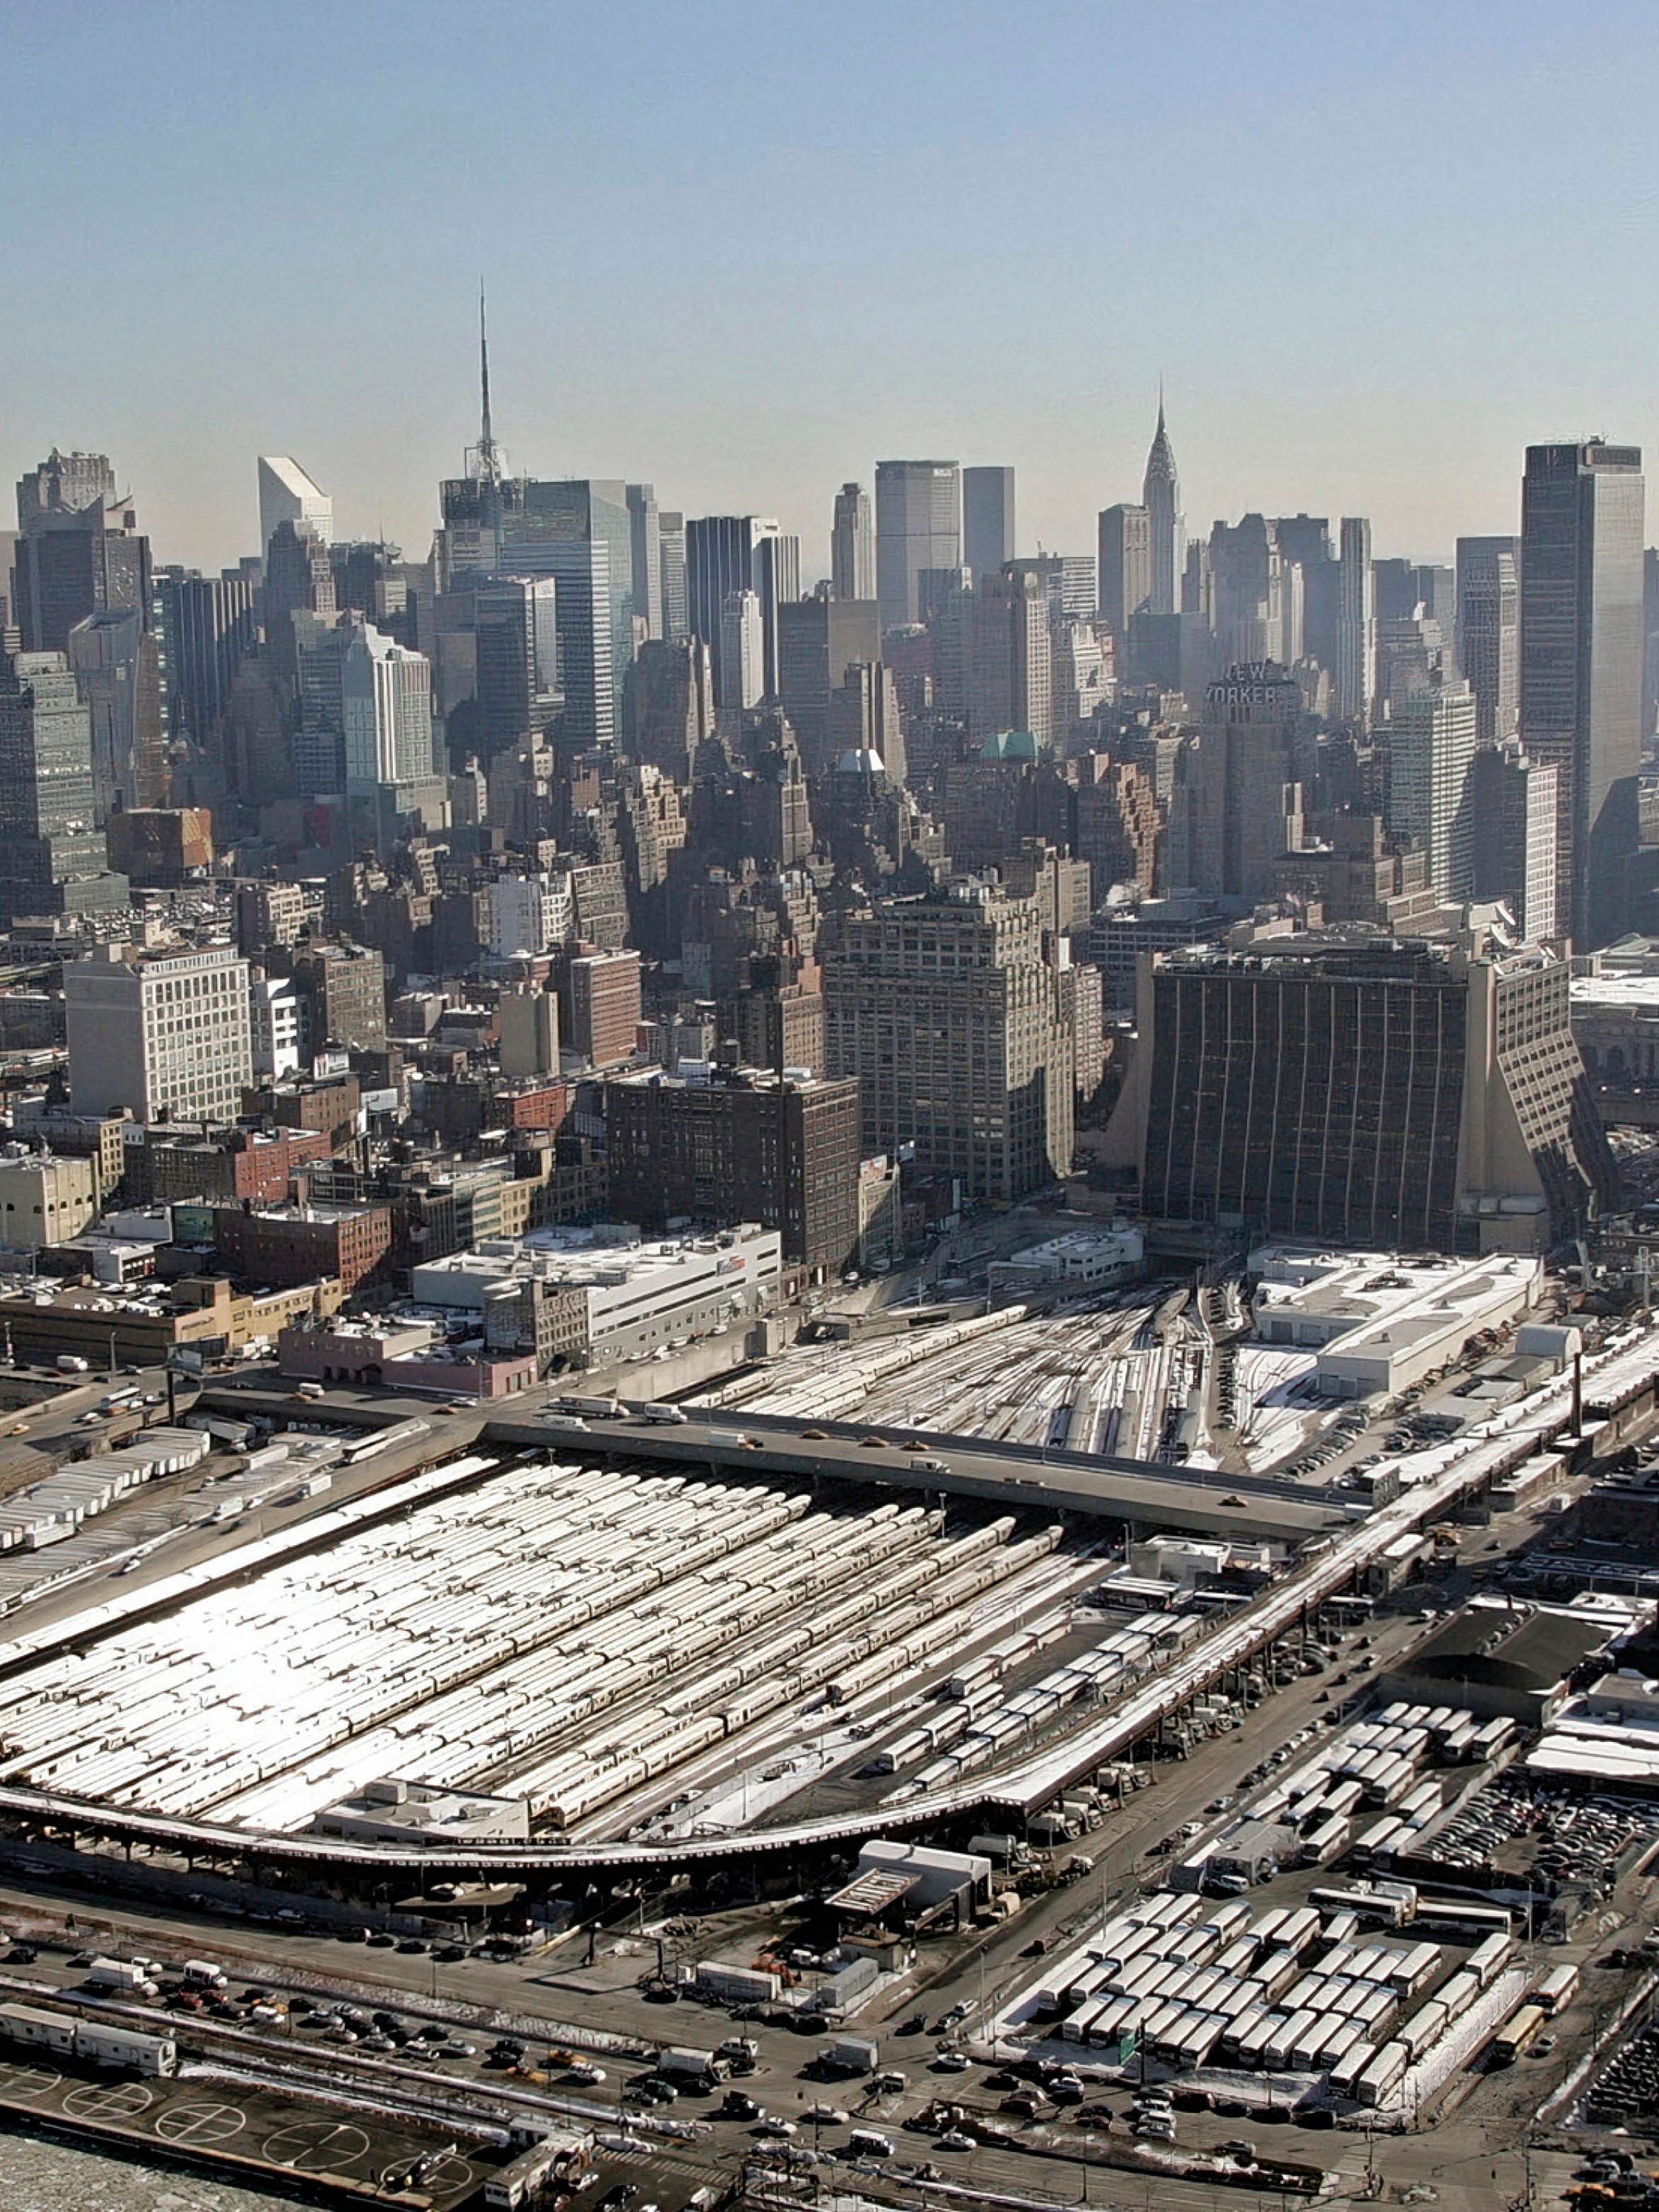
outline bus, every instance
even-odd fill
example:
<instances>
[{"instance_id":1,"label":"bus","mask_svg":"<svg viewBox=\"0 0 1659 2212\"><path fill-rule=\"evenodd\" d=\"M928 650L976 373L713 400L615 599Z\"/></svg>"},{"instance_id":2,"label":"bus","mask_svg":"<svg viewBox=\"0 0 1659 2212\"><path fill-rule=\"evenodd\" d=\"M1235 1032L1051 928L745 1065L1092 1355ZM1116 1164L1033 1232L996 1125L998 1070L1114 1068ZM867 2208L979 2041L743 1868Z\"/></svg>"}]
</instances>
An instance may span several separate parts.
<instances>
[{"instance_id":1,"label":"bus","mask_svg":"<svg viewBox=\"0 0 1659 2212\"><path fill-rule=\"evenodd\" d=\"M1571 2003L1578 1986L1579 1969L1575 1966L1565 1965L1554 1968L1544 1975L1528 1994L1527 2002L1536 2005L1548 2017L1553 2017Z\"/></svg>"},{"instance_id":2,"label":"bus","mask_svg":"<svg viewBox=\"0 0 1659 2212\"><path fill-rule=\"evenodd\" d=\"M1528 2047L1541 2030L1547 2016L1541 2007L1533 2002L1522 2005L1500 2029L1492 2042L1493 2063L1499 2067L1511 2065Z\"/></svg>"}]
</instances>

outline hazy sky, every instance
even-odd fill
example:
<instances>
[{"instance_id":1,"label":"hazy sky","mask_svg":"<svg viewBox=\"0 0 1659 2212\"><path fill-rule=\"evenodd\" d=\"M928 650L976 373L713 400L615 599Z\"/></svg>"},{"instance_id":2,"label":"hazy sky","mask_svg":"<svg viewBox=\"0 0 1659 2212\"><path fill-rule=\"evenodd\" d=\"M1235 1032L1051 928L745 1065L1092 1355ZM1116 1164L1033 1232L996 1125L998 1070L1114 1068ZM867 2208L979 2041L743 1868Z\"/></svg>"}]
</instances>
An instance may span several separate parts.
<instances>
[{"instance_id":1,"label":"hazy sky","mask_svg":"<svg viewBox=\"0 0 1659 2212\"><path fill-rule=\"evenodd\" d=\"M108 451L162 557L215 567L256 547L255 454L291 451L332 494L340 535L387 534L421 556L476 417L475 284L489 284L495 429L518 469L653 480L665 507L777 513L821 572L835 488L892 455L1015 465L1022 549L1091 550L1096 511L1137 491L1163 374L1189 530L1247 509L1370 514L1378 553L1448 554L1456 533L1514 528L1523 444L1601 432L1659 451L1655 191L1659 8L1653 1L1184 0L831 0L812 8L659 0L309 4L309 0L0 0L0 472L8 485L54 443Z\"/></svg>"}]
</instances>

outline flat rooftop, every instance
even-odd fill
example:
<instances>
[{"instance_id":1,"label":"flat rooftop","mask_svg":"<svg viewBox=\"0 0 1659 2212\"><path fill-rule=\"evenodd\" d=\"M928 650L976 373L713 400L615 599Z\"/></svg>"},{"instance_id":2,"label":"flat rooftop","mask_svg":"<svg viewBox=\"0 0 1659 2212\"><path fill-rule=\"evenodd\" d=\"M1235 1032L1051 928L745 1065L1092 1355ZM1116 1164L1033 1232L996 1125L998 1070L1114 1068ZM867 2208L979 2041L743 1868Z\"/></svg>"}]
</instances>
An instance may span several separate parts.
<instances>
[{"instance_id":1,"label":"flat rooftop","mask_svg":"<svg viewBox=\"0 0 1659 2212\"><path fill-rule=\"evenodd\" d=\"M1601 975L1574 977L1570 989L1572 1007L1621 1007L1659 1013L1659 975L1615 973L1605 973Z\"/></svg>"},{"instance_id":2,"label":"flat rooftop","mask_svg":"<svg viewBox=\"0 0 1659 2212\"><path fill-rule=\"evenodd\" d=\"M502 1279L531 1277L574 1286L616 1285L669 1274L694 1260L718 1261L726 1255L739 1267L777 1233L748 1222L717 1231L647 1240L576 1242L556 1232L534 1231L522 1238L485 1239L476 1250L447 1254L416 1264L414 1278L429 1291L441 1277Z\"/></svg>"},{"instance_id":3,"label":"flat rooftop","mask_svg":"<svg viewBox=\"0 0 1659 2212\"><path fill-rule=\"evenodd\" d=\"M1406 1261L1386 1254L1318 1254L1276 1246L1251 1256L1263 1275L1252 1305L1259 1329L1278 1317L1316 1324L1323 1337L1347 1354L1376 1341L1397 1352L1419 1338L1437 1334L1462 1316L1476 1322L1492 1305L1523 1291L1540 1273L1538 1261L1524 1255L1498 1254L1468 1260L1417 1257Z\"/></svg>"}]
</instances>

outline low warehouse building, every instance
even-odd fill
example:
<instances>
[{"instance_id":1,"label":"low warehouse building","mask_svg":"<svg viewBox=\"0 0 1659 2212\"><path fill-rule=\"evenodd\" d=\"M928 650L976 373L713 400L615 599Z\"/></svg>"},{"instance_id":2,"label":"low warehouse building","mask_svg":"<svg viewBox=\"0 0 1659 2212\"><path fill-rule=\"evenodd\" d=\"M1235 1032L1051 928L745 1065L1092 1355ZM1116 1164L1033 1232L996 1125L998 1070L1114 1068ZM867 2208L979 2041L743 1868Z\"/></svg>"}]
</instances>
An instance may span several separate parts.
<instances>
[{"instance_id":1,"label":"low warehouse building","mask_svg":"<svg viewBox=\"0 0 1659 2212\"><path fill-rule=\"evenodd\" d=\"M1254 1299L1255 1334L1261 1342L1317 1348L1315 1383L1328 1396L1357 1398L1404 1391L1460 1355L1469 1339L1506 1328L1533 1309L1541 1285L1541 1262L1526 1255L1495 1254L1476 1261L1423 1258L1407 1261L1382 1254L1354 1255L1272 1248L1251 1255L1261 1279Z\"/></svg>"},{"instance_id":2,"label":"low warehouse building","mask_svg":"<svg viewBox=\"0 0 1659 2212\"><path fill-rule=\"evenodd\" d=\"M1570 1692L1575 1671L1607 1647L1616 1624L1570 1608L1523 1607L1477 1601L1448 1620L1437 1634L1379 1677L1378 1688L1384 1699L1464 1707L1484 1720L1506 1717L1535 1729L1551 1719Z\"/></svg>"},{"instance_id":3,"label":"low warehouse building","mask_svg":"<svg viewBox=\"0 0 1659 2212\"><path fill-rule=\"evenodd\" d=\"M1144 1237L1137 1228L1080 1229L1016 1252L1007 1259L990 1261L986 1273L992 1296L1038 1296L1054 1289L1072 1296L1139 1278L1144 1267Z\"/></svg>"},{"instance_id":4,"label":"low warehouse building","mask_svg":"<svg viewBox=\"0 0 1659 2212\"><path fill-rule=\"evenodd\" d=\"M364 1841L441 1845L465 1843L528 1841L530 1834L529 1807L522 1798L500 1797L465 1790L434 1788L416 1782L391 1778L369 1783L355 1794L319 1812L311 1825L318 1833Z\"/></svg>"},{"instance_id":5,"label":"low warehouse building","mask_svg":"<svg viewBox=\"0 0 1659 2212\"><path fill-rule=\"evenodd\" d=\"M677 1339L714 1332L769 1311L778 1303L783 1271L779 1232L747 1224L700 1236L644 1241L633 1228L609 1224L586 1229L535 1232L525 1239L491 1239L475 1252L453 1253L412 1269L411 1288L417 1304L434 1309L477 1312L487 1319L490 1309L534 1285L550 1310L550 1340L570 1365L586 1365L650 1354Z\"/></svg>"},{"instance_id":6,"label":"low warehouse building","mask_svg":"<svg viewBox=\"0 0 1659 2212\"><path fill-rule=\"evenodd\" d=\"M861 1847L855 1877L826 1902L847 1923L860 1923L878 1921L911 1924L936 1918L953 1908L958 1925L970 1918L975 1910L991 1901L993 1867L990 1858L975 1853L959 1853L877 1838Z\"/></svg>"}]
</instances>

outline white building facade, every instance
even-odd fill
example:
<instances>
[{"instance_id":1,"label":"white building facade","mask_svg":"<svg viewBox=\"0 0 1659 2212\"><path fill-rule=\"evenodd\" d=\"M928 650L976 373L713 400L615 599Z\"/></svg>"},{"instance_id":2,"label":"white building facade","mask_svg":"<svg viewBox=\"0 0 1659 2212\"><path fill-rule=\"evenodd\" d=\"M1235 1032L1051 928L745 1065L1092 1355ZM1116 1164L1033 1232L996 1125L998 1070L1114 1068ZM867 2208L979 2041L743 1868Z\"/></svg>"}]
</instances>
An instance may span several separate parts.
<instances>
[{"instance_id":1,"label":"white building facade","mask_svg":"<svg viewBox=\"0 0 1659 2212\"><path fill-rule=\"evenodd\" d=\"M407 650L366 623L356 626L343 660L342 705L347 788L362 793L380 786L412 783L431 779L435 773L429 665L424 655Z\"/></svg>"},{"instance_id":2,"label":"white building facade","mask_svg":"<svg viewBox=\"0 0 1659 2212\"><path fill-rule=\"evenodd\" d=\"M268 550L270 538L282 522L290 522L297 531L309 532L328 544L334 538L331 500L291 456L260 456L258 465L262 560Z\"/></svg>"},{"instance_id":3,"label":"white building facade","mask_svg":"<svg viewBox=\"0 0 1659 2212\"><path fill-rule=\"evenodd\" d=\"M490 951L498 958L538 955L566 942L574 934L574 909L573 889L569 875L546 872L530 875L504 875L489 885Z\"/></svg>"},{"instance_id":4,"label":"white building facade","mask_svg":"<svg viewBox=\"0 0 1659 2212\"><path fill-rule=\"evenodd\" d=\"M144 958L112 946L103 957L65 965L64 983L72 1110L102 1115L125 1109L141 1123L167 1116L182 1120L231 1121L242 1110L242 1093L253 1076L248 962L226 949Z\"/></svg>"},{"instance_id":5,"label":"white building facade","mask_svg":"<svg viewBox=\"0 0 1659 2212\"><path fill-rule=\"evenodd\" d=\"M302 1062L301 1035L304 1008L290 978L254 975L250 997L252 1062L256 1078L279 1079L299 1071Z\"/></svg>"}]
</instances>

